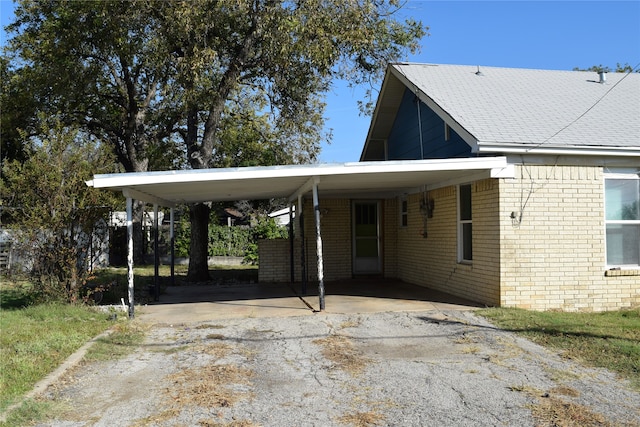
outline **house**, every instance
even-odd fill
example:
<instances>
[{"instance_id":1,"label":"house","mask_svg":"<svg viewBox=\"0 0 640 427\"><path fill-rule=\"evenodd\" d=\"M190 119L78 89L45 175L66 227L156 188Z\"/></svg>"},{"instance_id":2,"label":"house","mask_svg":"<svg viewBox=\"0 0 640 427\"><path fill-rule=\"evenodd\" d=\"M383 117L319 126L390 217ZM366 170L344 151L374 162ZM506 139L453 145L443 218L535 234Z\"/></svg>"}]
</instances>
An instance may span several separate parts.
<instances>
[{"instance_id":1,"label":"house","mask_svg":"<svg viewBox=\"0 0 640 427\"><path fill-rule=\"evenodd\" d=\"M422 159L490 159L502 155L513 170L512 175L486 177L474 170L452 178L443 173L441 179L413 188L398 188L397 195L365 198L324 199L320 205L328 212L322 223L325 280L340 279L360 274L379 275L429 287L493 306L509 306L540 310L605 310L640 305L640 74L598 74L591 72L538 70L427 64L392 64L387 70L360 160L364 162L389 162ZM270 258L282 260L270 249Z\"/></svg>"},{"instance_id":2,"label":"house","mask_svg":"<svg viewBox=\"0 0 640 427\"><path fill-rule=\"evenodd\" d=\"M359 163L154 172L131 174L97 175L88 185L122 191L129 201L133 198L170 207L182 203L287 197L296 211L290 241L269 240L260 242L260 281L319 281L320 308L324 308L324 281L366 277L390 278L432 288L487 305L517 307L539 310L608 310L640 305L640 74L599 74L590 72L538 70L427 64L389 64Z\"/></svg>"}]
</instances>

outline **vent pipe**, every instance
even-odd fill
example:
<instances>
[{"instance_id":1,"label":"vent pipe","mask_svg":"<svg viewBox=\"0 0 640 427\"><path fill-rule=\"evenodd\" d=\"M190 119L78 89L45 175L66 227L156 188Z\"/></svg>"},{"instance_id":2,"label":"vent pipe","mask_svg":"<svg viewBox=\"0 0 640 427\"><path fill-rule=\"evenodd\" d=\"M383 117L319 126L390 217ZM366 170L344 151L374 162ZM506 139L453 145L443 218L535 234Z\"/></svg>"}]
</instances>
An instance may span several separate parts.
<instances>
[{"instance_id":1,"label":"vent pipe","mask_svg":"<svg viewBox=\"0 0 640 427\"><path fill-rule=\"evenodd\" d=\"M605 71L601 71L597 74L599 74L599 83L602 84L606 83L607 76Z\"/></svg>"}]
</instances>

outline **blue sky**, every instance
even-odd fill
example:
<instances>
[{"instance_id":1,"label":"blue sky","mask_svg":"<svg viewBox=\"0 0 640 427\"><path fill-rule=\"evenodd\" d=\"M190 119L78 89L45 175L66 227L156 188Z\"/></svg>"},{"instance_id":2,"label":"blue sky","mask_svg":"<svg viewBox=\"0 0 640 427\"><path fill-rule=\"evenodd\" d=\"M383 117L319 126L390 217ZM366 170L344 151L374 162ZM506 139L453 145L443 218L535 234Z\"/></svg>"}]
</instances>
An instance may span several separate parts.
<instances>
[{"instance_id":1,"label":"blue sky","mask_svg":"<svg viewBox=\"0 0 640 427\"><path fill-rule=\"evenodd\" d=\"M421 52L403 59L413 62L563 70L571 70L575 67L586 68L596 64L615 67L617 63L636 65L640 64L640 1L450 1L409 0L400 14L414 17L430 27L429 36L423 39ZM362 91L354 92L339 83L327 99L328 127L333 129L334 139L331 145L322 147L321 162L337 162L358 161L370 123L370 117L359 116L357 102L363 95Z\"/></svg>"},{"instance_id":2,"label":"blue sky","mask_svg":"<svg viewBox=\"0 0 640 427\"><path fill-rule=\"evenodd\" d=\"M615 67L616 63L628 63L633 66L640 64L640 0L616 1L505 1L455 1L408 0L399 13L400 17L415 17L429 27L429 35L421 41L421 52L401 59L406 61L451 64L568 70L578 67L585 68L596 65ZM319 160L324 163L358 161L370 122L370 117L361 116L356 102L364 97L364 89L350 89L342 82L337 82L327 99L327 127L333 130L333 143L324 146ZM0 23L4 26L12 16L13 3L8 0L0 0ZM6 39L3 31L2 42Z\"/></svg>"}]
</instances>

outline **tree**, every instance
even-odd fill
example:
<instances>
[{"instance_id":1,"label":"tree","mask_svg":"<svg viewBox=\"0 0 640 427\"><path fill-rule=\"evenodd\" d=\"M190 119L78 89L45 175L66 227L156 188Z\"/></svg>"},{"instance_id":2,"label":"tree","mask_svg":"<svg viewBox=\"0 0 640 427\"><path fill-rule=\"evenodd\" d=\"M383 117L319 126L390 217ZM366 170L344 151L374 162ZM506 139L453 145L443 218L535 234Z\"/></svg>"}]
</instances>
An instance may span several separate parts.
<instances>
[{"instance_id":1,"label":"tree","mask_svg":"<svg viewBox=\"0 0 640 427\"><path fill-rule=\"evenodd\" d=\"M103 2L69 1L20 1L15 11L16 21L7 28L16 35L9 40L8 51L17 56L15 75L22 81L30 81L24 97L3 102L3 107L13 105L20 112L28 99L37 100L37 108L25 110L34 118L34 112L58 116L65 125L77 127L85 133L112 147L118 161L125 171L136 172L182 166L180 153L170 139L179 117L170 115L175 111L165 107L161 96L168 83L168 61L157 58L153 31L154 22L149 12L150 2L107 1ZM134 223L136 259L142 258L142 204L136 204Z\"/></svg>"},{"instance_id":2,"label":"tree","mask_svg":"<svg viewBox=\"0 0 640 427\"><path fill-rule=\"evenodd\" d=\"M4 208L10 207L9 228L13 229L17 247L30 269L37 292L43 299L62 297L70 301L77 299L79 289L85 282L91 265L95 247L100 245L100 240L106 238L108 216L111 206L117 203L113 195L87 187L84 180L91 179L93 173L111 172L114 163L105 147L77 131L56 122L51 126L43 124L40 130L38 139L24 139L23 144L28 145L30 154L24 161L5 160L2 170L3 176L1 196Z\"/></svg>"},{"instance_id":3,"label":"tree","mask_svg":"<svg viewBox=\"0 0 640 427\"><path fill-rule=\"evenodd\" d=\"M257 131L260 144L242 147L248 155L238 156L232 161L303 162L315 160L322 139L331 137L322 132L324 121L324 97L334 78L343 78L354 84L362 84L380 78L388 61L399 60L407 51L415 51L426 28L414 20L397 21L394 14L400 6L399 0L244 0L232 1L202 0L157 2L146 0L90 2L21 0L15 12L17 20L9 29L17 34L10 41L10 47L26 64L50 110L65 112L66 123L77 123L84 131L113 146L118 159L126 171L142 171L167 166L180 167L186 163L193 169L207 168L229 163L228 153L238 153L237 143L245 143L247 139L234 139L234 129ZM206 244L209 207L203 203L191 206L192 234L189 271L189 280L208 280ZM174 153L174 135L181 140L185 156L152 158L153 153ZM259 159L249 159L259 151Z\"/></svg>"},{"instance_id":4,"label":"tree","mask_svg":"<svg viewBox=\"0 0 640 427\"><path fill-rule=\"evenodd\" d=\"M174 53L175 78L173 94L181 99L185 119L180 130L187 151L189 164L194 170L215 166L216 152L222 140L221 130L238 99L248 98L254 101L253 110L264 113L273 127L281 132L299 136L297 143L313 159L320 143L316 136L323 123L324 106L322 99L334 78L345 78L357 85L381 77L388 61L396 60L406 52L416 50L425 30L421 23L411 20L400 22L394 19L394 13L399 7L399 1L367 0L317 0L299 1L249 0L230 2L210 0L195 0L187 3L163 3L164 7L156 14L167 50ZM205 280L209 277L206 262L206 227L210 208L202 203L191 207L191 259L188 276L192 280Z\"/></svg>"},{"instance_id":5,"label":"tree","mask_svg":"<svg viewBox=\"0 0 640 427\"><path fill-rule=\"evenodd\" d=\"M0 83L1 87L0 94L0 160L24 160L28 155L26 148L23 144L23 134L32 134L37 114L37 100L31 96L32 92L29 88L30 79L26 73L16 73L7 57L0 57Z\"/></svg>"},{"instance_id":6,"label":"tree","mask_svg":"<svg viewBox=\"0 0 640 427\"><path fill-rule=\"evenodd\" d=\"M585 69L580 69L579 67L575 67L572 71L592 71L597 73L604 72L627 73L634 72L640 72L640 68L636 67L635 71L631 65L627 63L623 64L617 63L615 69L608 66L599 65L595 65Z\"/></svg>"}]
</instances>

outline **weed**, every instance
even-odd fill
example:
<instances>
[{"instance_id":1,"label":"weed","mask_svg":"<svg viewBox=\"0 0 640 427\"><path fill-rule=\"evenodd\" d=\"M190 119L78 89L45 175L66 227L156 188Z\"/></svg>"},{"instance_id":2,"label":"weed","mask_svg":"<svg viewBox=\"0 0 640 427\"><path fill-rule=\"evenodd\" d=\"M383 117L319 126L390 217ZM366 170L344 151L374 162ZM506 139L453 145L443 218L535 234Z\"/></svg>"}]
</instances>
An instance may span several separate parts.
<instances>
[{"instance_id":1,"label":"weed","mask_svg":"<svg viewBox=\"0 0 640 427\"><path fill-rule=\"evenodd\" d=\"M125 321L114 326L112 334L99 338L89 350L85 358L90 361L102 361L122 357L129 354L142 343L145 335L145 328L140 324L135 322Z\"/></svg>"},{"instance_id":2,"label":"weed","mask_svg":"<svg viewBox=\"0 0 640 427\"><path fill-rule=\"evenodd\" d=\"M226 337L222 334L208 334L206 337L206 339L213 340L224 340Z\"/></svg>"},{"instance_id":3,"label":"weed","mask_svg":"<svg viewBox=\"0 0 640 427\"><path fill-rule=\"evenodd\" d=\"M538 404L531 407L533 417L536 419L538 426L546 426L553 427L557 426L568 427L614 427L602 414L595 413L585 406L565 401L565 400L553 397L538 398Z\"/></svg>"},{"instance_id":4,"label":"weed","mask_svg":"<svg viewBox=\"0 0 640 427\"><path fill-rule=\"evenodd\" d=\"M236 401L248 396L247 392L238 391L231 387L234 384L250 384L249 380L253 374L251 370L233 365L227 364L225 365L211 365L203 367L183 370L173 374L169 378L174 384L173 388L167 391L174 403L179 406L187 405L192 406L199 406L207 408L216 407L229 407L234 405Z\"/></svg>"},{"instance_id":5,"label":"weed","mask_svg":"<svg viewBox=\"0 0 640 427\"><path fill-rule=\"evenodd\" d=\"M353 375L358 375L370 361L355 349L352 343L347 337L336 335L330 335L329 337L314 340L313 343L321 346L323 354L326 358L333 362L336 367L345 371Z\"/></svg>"},{"instance_id":6,"label":"weed","mask_svg":"<svg viewBox=\"0 0 640 427\"><path fill-rule=\"evenodd\" d=\"M195 329L222 329L226 326L221 325L207 324L202 324L197 326L196 325Z\"/></svg>"},{"instance_id":7,"label":"weed","mask_svg":"<svg viewBox=\"0 0 640 427\"><path fill-rule=\"evenodd\" d=\"M377 425L386 418L378 412L369 412L359 412L352 414L347 414L342 416L338 418L338 421L343 424L349 424L355 427L367 427Z\"/></svg>"},{"instance_id":8,"label":"weed","mask_svg":"<svg viewBox=\"0 0 640 427\"><path fill-rule=\"evenodd\" d=\"M477 354L479 351L480 353L480 347L476 346L468 346L462 349L462 351L463 354Z\"/></svg>"}]
</instances>

